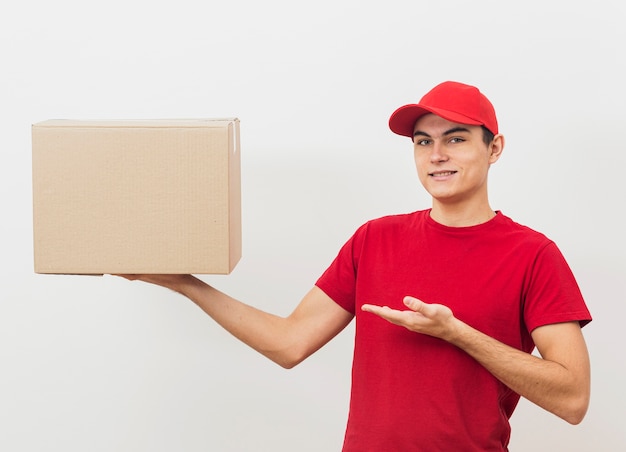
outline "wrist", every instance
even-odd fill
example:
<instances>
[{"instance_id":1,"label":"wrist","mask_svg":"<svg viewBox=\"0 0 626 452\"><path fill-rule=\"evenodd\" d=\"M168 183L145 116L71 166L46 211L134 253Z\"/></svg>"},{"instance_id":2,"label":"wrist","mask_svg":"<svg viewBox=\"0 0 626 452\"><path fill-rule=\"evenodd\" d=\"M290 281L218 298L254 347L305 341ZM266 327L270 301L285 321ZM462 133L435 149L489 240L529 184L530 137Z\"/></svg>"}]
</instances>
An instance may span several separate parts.
<instances>
[{"instance_id":1,"label":"wrist","mask_svg":"<svg viewBox=\"0 0 626 452\"><path fill-rule=\"evenodd\" d=\"M202 282L192 275L188 274L182 275L174 275L170 282L169 288L187 297L191 296L196 289L195 288Z\"/></svg>"},{"instance_id":2,"label":"wrist","mask_svg":"<svg viewBox=\"0 0 626 452\"><path fill-rule=\"evenodd\" d=\"M467 333L469 326L462 321L455 317L451 318L450 326L446 335L445 340L450 343L456 346L461 347L462 341L463 343L463 338Z\"/></svg>"}]
</instances>

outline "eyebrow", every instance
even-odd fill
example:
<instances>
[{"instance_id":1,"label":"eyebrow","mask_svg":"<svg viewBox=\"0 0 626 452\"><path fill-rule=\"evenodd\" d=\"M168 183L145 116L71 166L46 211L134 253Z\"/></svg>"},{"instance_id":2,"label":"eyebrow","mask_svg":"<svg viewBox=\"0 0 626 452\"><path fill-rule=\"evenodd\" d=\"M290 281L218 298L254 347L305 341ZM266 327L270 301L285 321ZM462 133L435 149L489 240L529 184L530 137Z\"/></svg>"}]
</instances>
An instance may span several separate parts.
<instances>
[{"instance_id":1,"label":"eyebrow","mask_svg":"<svg viewBox=\"0 0 626 452\"><path fill-rule=\"evenodd\" d=\"M462 127L455 127L445 131L442 135L442 136L446 136L452 134L460 132L465 132L469 133L470 132L468 128ZM424 136L430 138L432 137L427 133L423 131L417 130L413 133L413 137L420 136Z\"/></svg>"}]
</instances>

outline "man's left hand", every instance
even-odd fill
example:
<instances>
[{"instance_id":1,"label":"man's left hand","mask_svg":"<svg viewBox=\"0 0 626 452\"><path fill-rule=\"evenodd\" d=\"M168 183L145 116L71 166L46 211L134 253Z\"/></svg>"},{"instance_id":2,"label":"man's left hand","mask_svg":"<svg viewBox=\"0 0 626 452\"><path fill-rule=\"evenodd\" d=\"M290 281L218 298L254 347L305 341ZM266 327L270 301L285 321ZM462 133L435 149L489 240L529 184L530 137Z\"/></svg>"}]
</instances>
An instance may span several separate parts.
<instances>
[{"instance_id":1,"label":"man's left hand","mask_svg":"<svg viewBox=\"0 0 626 452\"><path fill-rule=\"evenodd\" d=\"M402 300L409 310L400 310L392 309L387 306L380 306L369 304L364 304L361 310L372 313L392 323L406 328L411 331L428 335L446 340L450 340L453 337L458 321L454 316L450 308L440 304L429 304L413 297L407 296Z\"/></svg>"}]
</instances>

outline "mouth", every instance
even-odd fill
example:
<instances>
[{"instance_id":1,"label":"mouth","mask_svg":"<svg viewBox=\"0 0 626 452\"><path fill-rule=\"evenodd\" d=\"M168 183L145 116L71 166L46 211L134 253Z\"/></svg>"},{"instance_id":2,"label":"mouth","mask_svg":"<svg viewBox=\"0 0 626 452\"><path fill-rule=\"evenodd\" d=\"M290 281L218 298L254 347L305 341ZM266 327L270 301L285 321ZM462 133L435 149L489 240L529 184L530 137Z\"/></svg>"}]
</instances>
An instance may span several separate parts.
<instances>
[{"instance_id":1,"label":"mouth","mask_svg":"<svg viewBox=\"0 0 626 452\"><path fill-rule=\"evenodd\" d=\"M434 171L436 172L431 172L427 174L431 177L445 177L450 176L457 173L455 172L457 171Z\"/></svg>"}]
</instances>

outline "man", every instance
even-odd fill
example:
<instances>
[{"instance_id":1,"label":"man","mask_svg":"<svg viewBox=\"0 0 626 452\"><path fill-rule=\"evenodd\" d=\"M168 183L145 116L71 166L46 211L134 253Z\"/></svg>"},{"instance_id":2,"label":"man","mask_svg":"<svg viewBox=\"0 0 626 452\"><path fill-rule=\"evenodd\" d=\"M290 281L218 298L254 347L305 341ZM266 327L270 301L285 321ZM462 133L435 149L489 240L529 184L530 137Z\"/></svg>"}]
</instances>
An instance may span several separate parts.
<instances>
[{"instance_id":1,"label":"man","mask_svg":"<svg viewBox=\"0 0 626 452\"><path fill-rule=\"evenodd\" d=\"M356 332L350 410L343 450L352 452L381 451L506 451L510 435L509 419L521 395L572 424L580 423L587 409L590 395L590 365L581 327L592 320L572 273L556 245L545 236L515 222L490 207L487 188L488 168L500 158L504 145L492 104L477 88L456 82L445 82L432 89L419 103L406 105L393 112L389 122L392 132L412 138L419 180L432 197L431 209L376 219L361 226L339 252L335 260L291 314L286 319L256 309L227 296L190 275L126 275L130 279L139 279L167 287L188 297L236 337L285 368L293 367L324 345L356 318ZM536 346L542 358L530 354Z\"/></svg>"}]
</instances>

